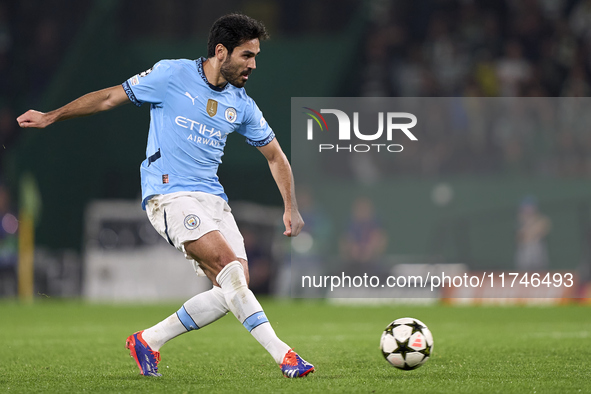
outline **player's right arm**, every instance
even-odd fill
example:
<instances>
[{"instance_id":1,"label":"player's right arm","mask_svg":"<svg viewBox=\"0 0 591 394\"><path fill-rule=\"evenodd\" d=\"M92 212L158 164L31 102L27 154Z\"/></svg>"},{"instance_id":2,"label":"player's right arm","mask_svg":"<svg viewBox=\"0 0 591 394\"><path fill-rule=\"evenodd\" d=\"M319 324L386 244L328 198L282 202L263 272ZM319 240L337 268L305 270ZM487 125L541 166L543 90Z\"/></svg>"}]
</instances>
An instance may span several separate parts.
<instances>
[{"instance_id":1,"label":"player's right arm","mask_svg":"<svg viewBox=\"0 0 591 394\"><path fill-rule=\"evenodd\" d=\"M78 117L86 116L111 109L117 106L131 102L123 87L119 85L86 94L58 109L45 113L33 110L28 111L17 118L18 125L23 128L44 128L56 122Z\"/></svg>"}]
</instances>

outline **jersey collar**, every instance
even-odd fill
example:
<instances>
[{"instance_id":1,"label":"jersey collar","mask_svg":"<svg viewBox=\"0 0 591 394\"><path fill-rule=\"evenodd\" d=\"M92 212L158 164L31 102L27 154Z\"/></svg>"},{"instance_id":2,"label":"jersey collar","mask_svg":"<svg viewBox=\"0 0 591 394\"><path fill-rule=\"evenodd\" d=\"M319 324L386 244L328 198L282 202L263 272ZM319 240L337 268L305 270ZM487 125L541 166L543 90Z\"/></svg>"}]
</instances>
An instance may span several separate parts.
<instances>
[{"instance_id":1,"label":"jersey collar","mask_svg":"<svg viewBox=\"0 0 591 394\"><path fill-rule=\"evenodd\" d=\"M223 87L218 87L214 85L211 84L207 79L204 72L203 67L203 63L206 59L205 57L201 57L195 61L196 63L197 69L204 82L213 90L219 92L223 91L229 84L230 83L226 83Z\"/></svg>"}]
</instances>

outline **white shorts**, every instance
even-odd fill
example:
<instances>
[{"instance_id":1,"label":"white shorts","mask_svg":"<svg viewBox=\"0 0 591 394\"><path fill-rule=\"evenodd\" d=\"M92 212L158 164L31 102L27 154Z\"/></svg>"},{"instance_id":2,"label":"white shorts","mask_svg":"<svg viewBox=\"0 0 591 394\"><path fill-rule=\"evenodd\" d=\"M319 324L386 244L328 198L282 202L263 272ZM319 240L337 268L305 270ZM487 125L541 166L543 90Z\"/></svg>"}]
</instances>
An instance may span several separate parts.
<instances>
[{"instance_id":1,"label":"white shorts","mask_svg":"<svg viewBox=\"0 0 591 394\"><path fill-rule=\"evenodd\" d=\"M146 204L146 212L151 223L158 233L172 245L185 254L186 259L191 260L198 275L204 275L199 263L187 254L184 247L185 242L196 240L212 231L220 231L238 258L247 259L243 238L239 231L229 206L225 200L217 196L201 192L178 192L169 194L157 195L149 199Z\"/></svg>"}]
</instances>

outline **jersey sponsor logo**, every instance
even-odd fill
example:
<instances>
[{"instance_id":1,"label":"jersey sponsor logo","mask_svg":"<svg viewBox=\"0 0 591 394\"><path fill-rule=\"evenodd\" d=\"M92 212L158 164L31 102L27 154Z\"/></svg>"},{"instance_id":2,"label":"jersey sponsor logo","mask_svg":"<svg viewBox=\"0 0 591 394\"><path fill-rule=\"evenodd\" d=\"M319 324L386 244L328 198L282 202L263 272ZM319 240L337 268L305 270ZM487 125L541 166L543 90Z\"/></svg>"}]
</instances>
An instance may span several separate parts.
<instances>
[{"instance_id":1,"label":"jersey sponsor logo","mask_svg":"<svg viewBox=\"0 0 591 394\"><path fill-rule=\"evenodd\" d=\"M132 86L134 86L138 84L139 84L139 79L138 75L134 75L136 76L133 76L130 80Z\"/></svg>"},{"instance_id":2,"label":"jersey sponsor logo","mask_svg":"<svg viewBox=\"0 0 591 394\"><path fill-rule=\"evenodd\" d=\"M208 99L206 107L206 110L208 114L210 117L214 117L217 113L218 102L217 101L212 99Z\"/></svg>"},{"instance_id":3,"label":"jersey sponsor logo","mask_svg":"<svg viewBox=\"0 0 591 394\"><path fill-rule=\"evenodd\" d=\"M199 227L201 221L200 221L199 217L193 214L192 214L185 216L184 223L185 227L189 230L193 230Z\"/></svg>"},{"instance_id":4,"label":"jersey sponsor logo","mask_svg":"<svg viewBox=\"0 0 591 394\"><path fill-rule=\"evenodd\" d=\"M189 92L185 92L185 94L184 95L190 99L191 99L191 100L194 106L195 102L195 99L199 98L198 97L197 95L193 97Z\"/></svg>"},{"instance_id":5,"label":"jersey sponsor logo","mask_svg":"<svg viewBox=\"0 0 591 394\"><path fill-rule=\"evenodd\" d=\"M191 130L189 131L194 131L209 138L217 138L218 140L222 140L222 134L220 130L216 130L212 127L210 128L206 125L191 119L182 116L178 116L175 118L175 122L178 126Z\"/></svg>"},{"instance_id":6,"label":"jersey sponsor logo","mask_svg":"<svg viewBox=\"0 0 591 394\"><path fill-rule=\"evenodd\" d=\"M196 143L201 144L207 145L215 147L220 146L220 142L213 139L205 138L206 137L201 137L197 135L190 134L187 138L187 139Z\"/></svg>"},{"instance_id":7,"label":"jersey sponsor logo","mask_svg":"<svg viewBox=\"0 0 591 394\"><path fill-rule=\"evenodd\" d=\"M234 123L236 119L237 115L236 109L230 107L228 108L227 108L225 112L225 116L226 120L230 122L230 123Z\"/></svg>"}]
</instances>

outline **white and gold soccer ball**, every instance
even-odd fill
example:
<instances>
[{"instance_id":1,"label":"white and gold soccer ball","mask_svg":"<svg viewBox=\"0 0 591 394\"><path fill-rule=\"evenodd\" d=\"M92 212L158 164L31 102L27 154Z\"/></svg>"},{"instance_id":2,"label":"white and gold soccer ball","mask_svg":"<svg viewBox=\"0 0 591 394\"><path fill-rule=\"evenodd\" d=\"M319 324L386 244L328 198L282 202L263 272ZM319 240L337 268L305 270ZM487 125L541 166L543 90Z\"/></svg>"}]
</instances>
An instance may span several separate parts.
<instances>
[{"instance_id":1,"label":"white and gold soccer ball","mask_svg":"<svg viewBox=\"0 0 591 394\"><path fill-rule=\"evenodd\" d=\"M387 326L381 336L380 347L383 355L390 364L398 369L407 370L416 369L425 363L430 357L433 351L433 337L430 331L424 323L417 319L411 318L401 318L395 320Z\"/></svg>"}]
</instances>

